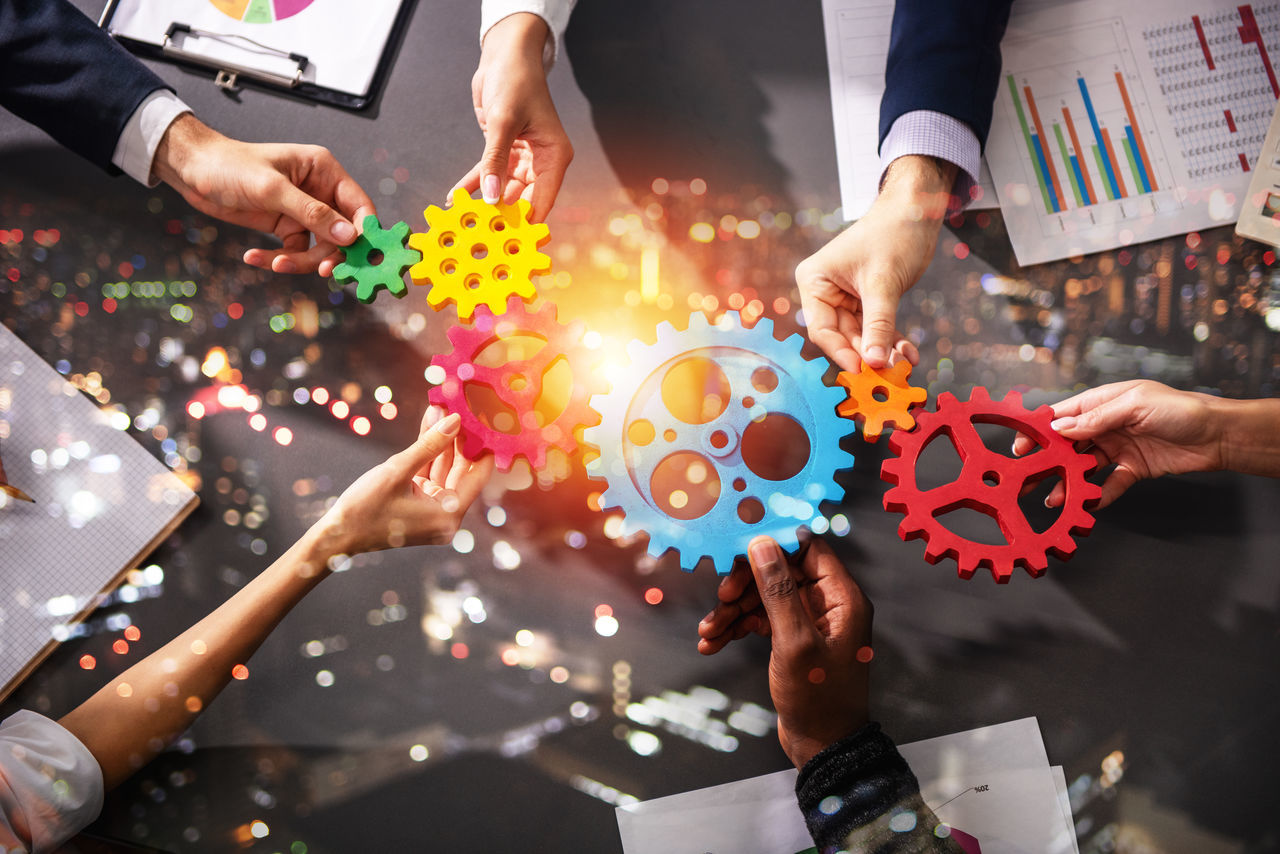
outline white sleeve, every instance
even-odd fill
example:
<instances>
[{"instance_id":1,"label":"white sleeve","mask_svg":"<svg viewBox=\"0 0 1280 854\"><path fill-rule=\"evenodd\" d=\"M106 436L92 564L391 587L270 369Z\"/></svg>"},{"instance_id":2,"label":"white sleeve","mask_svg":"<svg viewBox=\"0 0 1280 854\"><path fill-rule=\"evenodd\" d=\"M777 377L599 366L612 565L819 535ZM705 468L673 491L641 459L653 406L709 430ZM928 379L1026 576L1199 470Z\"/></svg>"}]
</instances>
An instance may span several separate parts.
<instances>
[{"instance_id":1,"label":"white sleeve","mask_svg":"<svg viewBox=\"0 0 1280 854\"><path fill-rule=\"evenodd\" d=\"M153 92L139 104L126 124L118 140L112 156L112 163L138 182L148 186L154 186L159 182L152 178L151 172L155 151L171 123L182 114L192 110L170 90L160 89Z\"/></svg>"},{"instance_id":2,"label":"white sleeve","mask_svg":"<svg viewBox=\"0 0 1280 854\"><path fill-rule=\"evenodd\" d=\"M97 818L104 800L104 785L100 766L88 749L73 735L57 723L36 713L23 710L0 722L0 850L42 854L53 851ZM15 818L19 827L26 827L21 835L15 828Z\"/></svg>"},{"instance_id":3,"label":"white sleeve","mask_svg":"<svg viewBox=\"0 0 1280 854\"><path fill-rule=\"evenodd\" d=\"M559 55L561 42L575 4L577 0L482 0L480 38L482 45L485 36L492 27L501 20L511 15L526 12L538 15L545 21L550 31L543 55L544 67L548 72Z\"/></svg>"}]
</instances>

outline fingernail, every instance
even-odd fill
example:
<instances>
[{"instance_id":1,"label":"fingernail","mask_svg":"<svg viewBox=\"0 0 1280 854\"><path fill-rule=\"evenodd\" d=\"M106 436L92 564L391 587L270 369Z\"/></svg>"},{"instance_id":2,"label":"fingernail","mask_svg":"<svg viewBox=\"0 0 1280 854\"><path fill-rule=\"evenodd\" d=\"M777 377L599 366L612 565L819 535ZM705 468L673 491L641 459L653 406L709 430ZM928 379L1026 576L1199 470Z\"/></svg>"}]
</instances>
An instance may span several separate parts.
<instances>
[{"instance_id":1,"label":"fingernail","mask_svg":"<svg viewBox=\"0 0 1280 854\"><path fill-rule=\"evenodd\" d=\"M436 424L436 426L440 433L446 436L453 436L459 431L460 425L460 416L456 413L452 413Z\"/></svg>"},{"instance_id":2,"label":"fingernail","mask_svg":"<svg viewBox=\"0 0 1280 854\"><path fill-rule=\"evenodd\" d=\"M1053 420L1050 426L1056 432L1060 432L1074 428L1077 422L1076 417L1071 416L1067 416Z\"/></svg>"},{"instance_id":3,"label":"fingernail","mask_svg":"<svg viewBox=\"0 0 1280 854\"><path fill-rule=\"evenodd\" d=\"M777 549L771 540L752 543L748 550L752 560L759 568L767 570L773 569L778 562Z\"/></svg>"},{"instance_id":4,"label":"fingernail","mask_svg":"<svg viewBox=\"0 0 1280 854\"><path fill-rule=\"evenodd\" d=\"M288 259L281 259L275 266L275 272L282 273L294 273L297 271L297 267L295 263Z\"/></svg>"},{"instance_id":5,"label":"fingernail","mask_svg":"<svg viewBox=\"0 0 1280 854\"><path fill-rule=\"evenodd\" d=\"M1052 509L1053 505L1051 502L1051 496L1046 496L1044 500L1044 507Z\"/></svg>"},{"instance_id":6,"label":"fingernail","mask_svg":"<svg viewBox=\"0 0 1280 854\"><path fill-rule=\"evenodd\" d=\"M493 174L484 176L482 187L482 196L484 201L491 204L496 204L500 196L500 186L498 176Z\"/></svg>"},{"instance_id":7,"label":"fingernail","mask_svg":"<svg viewBox=\"0 0 1280 854\"><path fill-rule=\"evenodd\" d=\"M338 221L331 227L331 235L334 240L341 245L347 245L356 238L356 231L353 225L345 221Z\"/></svg>"},{"instance_id":8,"label":"fingernail","mask_svg":"<svg viewBox=\"0 0 1280 854\"><path fill-rule=\"evenodd\" d=\"M867 360L881 363L886 362L887 354L884 348L880 346L872 346L867 349L865 356Z\"/></svg>"}]
</instances>

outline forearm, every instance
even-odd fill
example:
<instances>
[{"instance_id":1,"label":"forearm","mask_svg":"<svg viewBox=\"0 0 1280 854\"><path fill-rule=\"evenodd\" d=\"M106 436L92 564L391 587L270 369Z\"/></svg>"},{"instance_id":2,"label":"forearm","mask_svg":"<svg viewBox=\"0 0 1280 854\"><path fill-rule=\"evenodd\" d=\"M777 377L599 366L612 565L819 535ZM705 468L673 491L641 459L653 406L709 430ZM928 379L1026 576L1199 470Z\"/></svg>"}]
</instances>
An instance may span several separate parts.
<instances>
[{"instance_id":1,"label":"forearm","mask_svg":"<svg viewBox=\"0 0 1280 854\"><path fill-rule=\"evenodd\" d=\"M203 620L116 678L59 721L89 749L101 766L107 790L120 783L182 733L232 678L234 667L244 664L287 613L328 574L327 560L332 551L314 528L271 566Z\"/></svg>"},{"instance_id":2,"label":"forearm","mask_svg":"<svg viewBox=\"0 0 1280 854\"><path fill-rule=\"evenodd\" d=\"M1223 467L1228 470L1272 477L1280 477L1280 399L1243 400L1213 399L1211 405L1222 425L1220 445Z\"/></svg>"}]
</instances>

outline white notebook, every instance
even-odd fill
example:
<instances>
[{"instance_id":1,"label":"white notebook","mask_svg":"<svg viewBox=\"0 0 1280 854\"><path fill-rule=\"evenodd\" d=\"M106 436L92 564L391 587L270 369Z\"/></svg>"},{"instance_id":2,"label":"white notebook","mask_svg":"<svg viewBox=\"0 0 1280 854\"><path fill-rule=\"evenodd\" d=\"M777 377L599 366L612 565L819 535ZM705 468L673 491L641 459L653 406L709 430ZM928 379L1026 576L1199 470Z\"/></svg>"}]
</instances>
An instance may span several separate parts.
<instances>
[{"instance_id":1,"label":"white notebook","mask_svg":"<svg viewBox=\"0 0 1280 854\"><path fill-rule=\"evenodd\" d=\"M0 494L0 686L0 700L7 696L73 628L111 593L129 570L135 568L195 507L199 499L182 481L113 422L112 413L103 411L0 323L0 449L9 482L35 499L33 504Z\"/></svg>"}]
</instances>

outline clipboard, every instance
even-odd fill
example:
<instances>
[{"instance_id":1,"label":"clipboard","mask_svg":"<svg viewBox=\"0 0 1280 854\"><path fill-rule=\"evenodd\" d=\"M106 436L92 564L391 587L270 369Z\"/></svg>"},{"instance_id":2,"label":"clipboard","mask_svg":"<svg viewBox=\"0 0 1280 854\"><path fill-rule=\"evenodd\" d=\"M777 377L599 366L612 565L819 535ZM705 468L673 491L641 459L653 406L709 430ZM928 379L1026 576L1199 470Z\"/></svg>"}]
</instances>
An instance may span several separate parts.
<instances>
[{"instance_id":1,"label":"clipboard","mask_svg":"<svg viewBox=\"0 0 1280 854\"><path fill-rule=\"evenodd\" d=\"M398 37L404 32L414 4L412 0L366 0L354 13L348 0L109 0L98 25L135 54L214 73L214 85L233 93L245 83L321 103L358 111L373 103L388 75Z\"/></svg>"}]
</instances>

